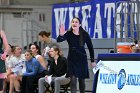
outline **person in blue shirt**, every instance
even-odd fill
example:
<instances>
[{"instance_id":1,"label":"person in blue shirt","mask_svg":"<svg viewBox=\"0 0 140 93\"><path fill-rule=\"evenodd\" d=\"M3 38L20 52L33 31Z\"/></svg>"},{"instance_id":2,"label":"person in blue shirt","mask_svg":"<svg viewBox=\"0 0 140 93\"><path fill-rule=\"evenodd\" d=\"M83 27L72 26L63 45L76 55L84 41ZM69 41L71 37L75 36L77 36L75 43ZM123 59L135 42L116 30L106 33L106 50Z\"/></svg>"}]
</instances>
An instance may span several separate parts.
<instances>
[{"instance_id":1,"label":"person in blue shirt","mask_svg":"<svg viewBox=\"0 0 140 93\"><path fill-rule=\"evenodd\" d=\"M36 58L32 57L32 52L29 51L31 50L27 51L26 51L25 55L26 61L26 73L23 73L23 76L34 76L38 74L39 73L41 73L45 70L37 60Z\"/></svg>"},{"instance_id":2,"label":"person in blue shirt","mask_svg":"<svg viewBox=\"0 0 140 93\"><path fill-rule=\"evenodd\" d=\"M31 50L27 50L25 54L26 62L26 72L22 74L22 90L21 88L22 91L20 92L25 93L34 93L34 89L33 84L34 86L35 82L38 82L38 79L45 76L46 72L46 71L42 66L37 60L37 59L33 57Z\"/></svg>"}]
</instances>

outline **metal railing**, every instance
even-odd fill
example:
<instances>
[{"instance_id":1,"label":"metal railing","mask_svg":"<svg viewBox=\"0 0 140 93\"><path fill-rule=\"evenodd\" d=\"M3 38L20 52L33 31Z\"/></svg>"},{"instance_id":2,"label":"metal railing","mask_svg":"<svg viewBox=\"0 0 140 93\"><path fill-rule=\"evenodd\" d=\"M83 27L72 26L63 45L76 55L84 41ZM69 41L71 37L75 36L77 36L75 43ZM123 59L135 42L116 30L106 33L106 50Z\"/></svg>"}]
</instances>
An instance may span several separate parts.
<instances>
[{"instance_id":1,"label":"metal railing","mask_svg":"<svg viewBox=\"0 0 140 93\"><path fill-rule=\"evenodd\" d=\"M115 51L116 49L116 45L117 41L122 42L131 42L129 41L134 42L135 40L139 40L140 38L140 1L119 1L121 2L117 2L116 5L115 12L114 27L114 38L115 42L113 43L115 43L114 47L115 45Z\"/></svg>"},{"instance_id":2,"label":"metal railing","mask_svg":"<svg viewBox=\"0 0 140 93\"><path fill-rule=\"evenodd\" d=\"M23 41L22 43L22 47L26 46L27 44L27 46L31 43L35 42L39 42L38 38L38 34L40 30L47 30L47 27L45 23L45 25L41 24L38 22L33 18L31 17L37 13L35 13L31 12L30 14L26 14L24 17L24 20L22 22L22 32L21 37Z\"/></svg>"}]
</instances>

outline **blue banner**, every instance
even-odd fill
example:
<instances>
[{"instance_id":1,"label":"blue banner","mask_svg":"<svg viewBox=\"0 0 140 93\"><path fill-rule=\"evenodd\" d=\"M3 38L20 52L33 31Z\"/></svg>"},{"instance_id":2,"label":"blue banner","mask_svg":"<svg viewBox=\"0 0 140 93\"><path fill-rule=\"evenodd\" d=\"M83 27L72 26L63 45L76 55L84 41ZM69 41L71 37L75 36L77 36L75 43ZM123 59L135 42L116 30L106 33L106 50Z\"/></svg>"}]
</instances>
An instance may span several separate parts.
<instances>
[{"instance_id":1,"label":"blue banner","mask_svg":"<svg viewBox=\"0 0 140 93\"><path fill-rule=\"evenodd\" d=\"M93 1L77 3L63 4L57 4L53 5L52 14L52 37L55 38L59 35L59 28L61 24L64 24L66 30L70 28L71 24L71 21L73 17L79 17L81 19L82 23L82 27L89 33L90 37L95 39L96 38L100 39L105 38L114 38L114 26L115 8L116 2L121 1L123 0L91 0ZM117 7L119 7L118 5Z\"/></svg>"}]
</instances>

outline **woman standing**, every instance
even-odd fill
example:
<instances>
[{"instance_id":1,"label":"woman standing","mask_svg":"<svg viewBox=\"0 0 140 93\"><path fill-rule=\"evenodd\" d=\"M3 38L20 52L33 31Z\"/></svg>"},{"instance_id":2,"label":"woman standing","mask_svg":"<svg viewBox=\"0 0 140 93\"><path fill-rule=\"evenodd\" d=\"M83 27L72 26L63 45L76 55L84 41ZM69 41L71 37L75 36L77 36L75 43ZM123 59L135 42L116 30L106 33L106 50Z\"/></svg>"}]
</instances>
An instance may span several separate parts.
<instances>
[{"instance_id":1,"label":"woman standing","mask_svg":"<svg viewBox=\"0 0 140 93\"><path fill-rule=\"evenodd\" d=\"M1 30L0 33L0 49L1 59L4 60L6 59L6 56L9 50L9 47L6 36L4 32L4 31ZM2 93L3 85L3 83L5 75L4 73L0 73L0 93ZM3 49L3 45L4 47L4 52Z\"/></svg>"},{"instance_id":2,"label":"woman standing","mask_svg":"<svg viewBox=\"0 0 140 93\"><path fill-rule=\"evenodd\" d=\"M76 88L77 79L78 77L79 85L80 93L85 93L85 78L89 78L88 65L87 61L87 57L84 45L86 44L89 50L91 62L92 62L92 66L94 66L97 64L94 61L94 52L92 43L90 37L86 31L81 27L81 22L79 18L75 17L76 18L73 18L71 22L71 26L70 30L66 32L64 27L65 26L61 25L60 30L60 34L57 39L57 42L61 42L65 40L67 40L69 46L68 61L68 72L66 72L70 75L71 81L71 93L76 93L77 87Z\"/></svg>"},{"instance_id":3,"label":"woman standing","mask_svg":"<svg viewBox=\"0 0 140 93\"><path fill-rule=\"evenodd\" d=\"M45 49L43 51L42 56L44 56L44 57L48 62L49 58L49 55L48 54L50 47L54 45L55 43L56 45L56 40L52 38L51 37L50 35L52 34L50 32L42 31L38 34L40 40L44 42L45 42Z\"/></svg>"}]
</instances>

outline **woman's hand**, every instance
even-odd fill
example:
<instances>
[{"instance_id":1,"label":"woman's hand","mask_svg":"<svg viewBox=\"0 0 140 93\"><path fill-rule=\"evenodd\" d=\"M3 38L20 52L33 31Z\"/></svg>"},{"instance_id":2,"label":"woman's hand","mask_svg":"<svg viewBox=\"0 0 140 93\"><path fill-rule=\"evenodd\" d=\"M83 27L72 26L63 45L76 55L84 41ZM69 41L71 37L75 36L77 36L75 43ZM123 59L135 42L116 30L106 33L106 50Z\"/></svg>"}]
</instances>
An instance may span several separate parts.
<instances>
[{"instance_id":1,"label":"woman's hand","mask_svg":"<svg viewBox=\"0 0 140 93\"><path fill-rule=\"evenodd\" d=\"M48 75L45 76L45 81L48 81Z\"/></svg>"},{"instance_id":2,"label":"woman's hand","mask_svg":"<svg viewBox=\"0 0 140 93\"><path fill-rule=\"evenodd\" d=\"M60 33L59 31L60 36L62 36L66 33L65 28L66 27L62 24L60 27Z\"/></svg>"},{"instance_id":3,"label":"woman's hand","mask_svg":"<svg viewBox=\"0 0 140 93\"><path fill-rule=\"evenodd\" d=\"M92 62L91 65L93 68L96 67L96 62Z\"/></svg>"}]
</instances>

